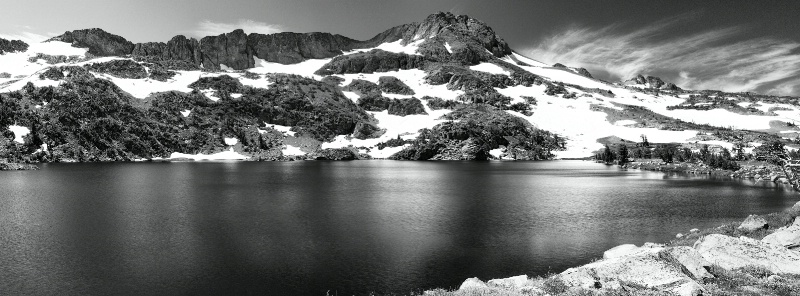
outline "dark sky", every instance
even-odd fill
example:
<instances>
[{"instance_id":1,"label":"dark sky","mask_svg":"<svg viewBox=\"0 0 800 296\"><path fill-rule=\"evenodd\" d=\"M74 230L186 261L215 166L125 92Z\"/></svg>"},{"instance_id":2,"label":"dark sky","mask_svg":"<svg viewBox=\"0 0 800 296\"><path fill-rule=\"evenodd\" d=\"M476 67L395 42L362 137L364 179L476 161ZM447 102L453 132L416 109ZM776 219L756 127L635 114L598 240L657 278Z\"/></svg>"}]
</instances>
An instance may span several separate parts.
<instances>
[{"instance_id":1,"label":"dark sky","mask_svg":"<svg viewBox=\"0 0 800 296\"><path fill-rule=\"evenodd\" d=\"M0 10L0 36L35 38L57 35L67 30L99 27L135 42L165 41L177 34L197 36L222 33L241 26L248 32L267 33L281 31L307 32L316 31L336 33L357 39L367 39L393 26L422 20L429 14L444 10L468 15L486 22L509 43L514 50L547 63L561 62L570 66L585 67L600 78L616 81L639 73L656 75L685 87L800 95L800 43L799 1L544 1L505 1L327 0L266 1L262 0L179 0L175 1L155 0L122 1L114 0L30 0L26 1L4 1Z\"/></svg>"}]
</instances>

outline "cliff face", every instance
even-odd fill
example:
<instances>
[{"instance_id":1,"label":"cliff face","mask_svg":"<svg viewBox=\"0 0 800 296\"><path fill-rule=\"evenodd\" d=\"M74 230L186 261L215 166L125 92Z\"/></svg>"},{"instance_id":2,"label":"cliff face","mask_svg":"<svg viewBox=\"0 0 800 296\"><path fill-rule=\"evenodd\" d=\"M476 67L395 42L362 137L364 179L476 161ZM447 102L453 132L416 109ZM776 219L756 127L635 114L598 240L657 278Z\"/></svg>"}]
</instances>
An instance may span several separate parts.
<instances>
[{"instance_id":1,"label":"cliff face","mask_svg":"<svg viewBox=\"0 0 800 296\"><path fill-rule=\"evenodd\" d=\"M238 70L250 68L254 67L254 62L252 52L248 46L248 38L242 29L237 29L230 33L223 34L216 36L211 36L205 37L200 40L200 49L203 67L210 69L219 69L223 65Z\"/></svg>"},{"instance_id":2,"label":"cliff face","mask_svg":"<svg viewBox=\"0 0 800 296\"><path fill-rule=\"evenodd\" d=\"M296 33L286 32L266 35L255 33L248 35L248 45L256 57L271 62L275 62L283 64L291 64L301 62L307 59L318 59L334 57L341 54L343 50L348 50L353 48L357 41L343 36L326 33Z\"/></svg>"}]
</instances>

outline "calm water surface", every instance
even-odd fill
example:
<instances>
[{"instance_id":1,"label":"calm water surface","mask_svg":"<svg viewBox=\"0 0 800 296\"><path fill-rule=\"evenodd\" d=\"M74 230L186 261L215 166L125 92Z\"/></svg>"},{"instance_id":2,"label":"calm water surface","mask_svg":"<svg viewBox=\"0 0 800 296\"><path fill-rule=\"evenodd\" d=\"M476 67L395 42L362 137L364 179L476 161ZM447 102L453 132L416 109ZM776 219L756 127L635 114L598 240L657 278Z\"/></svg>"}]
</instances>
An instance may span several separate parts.
<instances>
[{"instance_id":1,"label":"calm water surface","mask_svg":"<svg viewBox=\"0 0 800 296\"><path fill-rule=\"evenodd\" d=\"M457 288L464 279L477 276L484 280L522 274L541 275L589 262L607 249L623 243L664 242L689 229L711 227L755 214L781 211L799 198L786 187L760 183L713 180L652 172L630 171L581 161L531 162L419 162L373 161L335 162L298 162L50 164L39 171L0 172L0 295L322 295L329 294L404 293L438 287Z\"/></svg>"}]
</instances>

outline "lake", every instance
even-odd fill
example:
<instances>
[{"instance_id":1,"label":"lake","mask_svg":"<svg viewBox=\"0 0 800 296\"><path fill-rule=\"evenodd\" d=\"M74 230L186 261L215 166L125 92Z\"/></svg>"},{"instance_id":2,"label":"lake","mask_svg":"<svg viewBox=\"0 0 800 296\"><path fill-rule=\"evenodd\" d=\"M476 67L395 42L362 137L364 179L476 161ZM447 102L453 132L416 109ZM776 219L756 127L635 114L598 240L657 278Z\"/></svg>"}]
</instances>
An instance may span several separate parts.
<instances>
[{"instance_id":1,"label":"lake","mask_svg":"<svg viewBox=\"0 0 800 296\"><path fill-rule=\"evenodd\" d=\"M273 162L44 164L41 171L0 172L0 295L319 295L403 294L436 287L456 289L465 278L478 277L484 280L524 274L543 275L593 261L609 248L626 243L665 242L692 228L706 228L744 219L747 215L777 212L793 205L799 198L788 186L638 171L580 161L524 162L410 162L377 160L342 162L313 161Z\"/></svg>"}]
</instances>

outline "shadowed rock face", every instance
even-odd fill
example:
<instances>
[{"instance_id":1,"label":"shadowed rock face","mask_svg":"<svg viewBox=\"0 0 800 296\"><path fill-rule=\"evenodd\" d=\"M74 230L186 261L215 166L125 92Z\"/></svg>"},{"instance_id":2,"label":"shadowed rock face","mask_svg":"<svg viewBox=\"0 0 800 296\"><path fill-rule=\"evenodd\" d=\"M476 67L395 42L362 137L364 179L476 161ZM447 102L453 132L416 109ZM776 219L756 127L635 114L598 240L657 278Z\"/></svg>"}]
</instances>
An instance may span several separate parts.
<instances>
[{"instance_id":1,"label":"shadowed rock face","mask_svg":"<svg viewBox=\"0 0 800 296\"><path fill-rule=\"evenodd\" d=\"M234 69L241 69L252 68L254 64L252 52L248 47L248 38L242 29L237 29L230 33L223 34L216 36L211 36L205 37L200 40L200 48L202 59L202 63L205 68L212 69L221 69L221 64Z\"/></svg>"},{"instance_id":2,"label":"shadowed rock face","mask_svg":"<svg viewBox=\"0 0 800 296\"><path fill-rule=\"evenodd\" d=\"M59 41L71 43L73 47L88 48L88 53L97 56L122 56L130 54L134 48L133 43L120 36L109 33L97 28L71 31L47 40L48 41Z\"/></svg>"},{"instance_id":3,"label":"shadowed rock face","mask_svg":"<svg viewBox=\"0 0 800 296\"><path fill-rule=\"evenodd\" d=\"M134 48L132 54L134 56L142 56L151 57L157 60L177 60L186 61L196 65L200 65L201 61L199 42L193 38L189 39L182 35L177 35L166 43L159 42L137 43Z\"/></svg>"},{"instance_id":4,"label":"shadowed rock face","mask_svg":"<svg viewBox=\"0 0 800 296\"><path fill-rule=\"evenodd\" d=\"M22 52L27 50L29 46L28 44L22 41L18 40L7 40L0 37L0 54L10 53L17 52Z\"/></svg>"},{"instance_id":5,"label":"shadowed rock face","mask_svg":"<svg viewBox=\"0 0 800 296\"><path fill-rule=\"evenodd\" d=\"M301 62L307 59L316 59L329 58L342 54L342 50L348 50L354 47L357 41L340 35L336 35L325 33L308 33L304 34L287 32L267 35L253 33L248 36L248 45L256 56L267 61L285 64L291 64Z\"/></svg>"}]
</instances>

